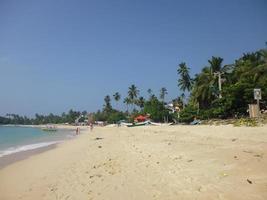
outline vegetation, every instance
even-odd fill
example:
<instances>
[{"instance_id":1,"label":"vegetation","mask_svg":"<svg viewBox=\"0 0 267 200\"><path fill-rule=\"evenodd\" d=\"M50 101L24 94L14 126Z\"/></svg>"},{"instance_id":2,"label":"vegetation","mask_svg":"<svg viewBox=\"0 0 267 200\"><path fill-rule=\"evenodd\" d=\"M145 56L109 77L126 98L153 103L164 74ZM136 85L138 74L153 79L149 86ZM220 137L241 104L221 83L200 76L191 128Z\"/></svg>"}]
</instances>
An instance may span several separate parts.
<instances>
[{"instance_id":1,"label":"vegetation","mask_svg":"<svg viewBox=\"0 0 267 200\"><path fill-rule=\"evenodd\" d=\"M151 99L145 102L144 108L143 112L146 114L150 114L151 119L156 122L160 122L164 121L165 117L169 118L171 120L172 117L171 116L169 112L162 103L162 102L159 101L157 97L152 97Z\"/></svg>"},{"instance_id":2,"label":"vegetation","mask_svg":"<svg viewBox=\"0 0 267 200\"><path fill-rule=\"evenodd\" d=\"M223 119L240 117L244 117L248 116L248 104L255 103L253 92L253 88L261 88L262 94L262 99L260 102L260 108L266 110L267 102L267 50L263 49L258 51L244 54L232 64L224 65L223 58L213 56L207 61L207 65L203 67L201 71L192 78L190 75L190 69L185 62L180 63L177 70L178 76L178 84L181 94L180 96L172 100L174 107L179 108L176 113L172 113L167 107L166 96L168 93L166 87L161 87L159 97L152 93L151 89L147 90L148 95L147 99L139 95L139 90L133 83L128 89L128 95L122 100L127 108L125 112L117 110L112 107L112 100L109 95L105 95L103 109L91 114L94 120L99 121L105 121L109 123L115 123L121 120L125 120L132 121L134 117L140 114L149 114L152 120L159 122L175 120L175 121L188 123L192 121L195 117L203 120L212 118ZM78 119L83 121L87 113L70 110L67 114L57 115L50 114L48 115L41 115L37 114L32 119L14 114L8 114L0 118L0 124L36 124L59 123L73 123ZM255 125L253 120L242 120L236 122L236 125L241 124ZM121 98L120 92L117 92L112 95L117 105ZM188 100L185 100L186 95Z\"/></svg>"},{"instance_id":3,"label":"vegetation","mask_svg":"<svg viewBox=\"0 0 267 200\"><path fill-rule=\"evenodd\" d=\"M34 125L45 124L54 123L56 124L61 123L67 123L71 124L76 122L75 121L78 117L82 115L86 116L88 112L84 111L85 112L73 111L72 109L66 114L67 113L63 113L60 115L55 115L51 113L49 115L45 115L35 114L35 118L29 118L25 116L22 116L24 117L14 114L8 114L4 117L0 117L0 124L15 124Z\"/></svg>"},{"instance_id":4,"label":"vegetation","mask_svg":"<svg viewBox=\"0 0 267 200\"><path fill-rule=\"evenodd\" d=\"M266 109L267 101L267 50L263 49L252 53L246 53L240 58L236 60L234 64L222 66L223 59L218 57L212 57L212 59L208 61L209 66L203 68L201 73L197 74L194 80L194 84L192 88L192 92L190 96L189 106L187 109L189 114L192 110L188 108L196 109L198 106L199 110L198 116L200 119L219 118L227 118L248 116L248 104L255 103L253 92L253 88L261 88L262 94L262 98L260 106L261 109ZM214 72L220 72L222 77L221 81L222 85L221 98L220 97L220 92L218 88L218 77L214 75ZM182 118L181 120L185 121L187 120Z\"/></svg>"}]
</instances>

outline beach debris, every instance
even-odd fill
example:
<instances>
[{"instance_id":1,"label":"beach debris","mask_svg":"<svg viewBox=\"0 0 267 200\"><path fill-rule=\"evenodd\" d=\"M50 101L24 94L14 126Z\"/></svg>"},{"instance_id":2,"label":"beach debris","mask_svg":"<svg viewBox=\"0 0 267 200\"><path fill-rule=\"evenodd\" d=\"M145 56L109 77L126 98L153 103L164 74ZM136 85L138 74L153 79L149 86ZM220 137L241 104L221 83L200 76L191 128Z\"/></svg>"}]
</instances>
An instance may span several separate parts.
<instances>
[{"instance_id":1,"label":"beach debris","mask_svg":"<svg viewBox=\"0 0 267 200\"><path fill-rule=\"evenodd\" d=\"M97 137L93 140L101 140L105 138Z\"/></svg>"},{"instance_id":2,"label":"beach debris","mask_svg":"<svg viewBox=\"0 0 267 200\"><path fill-rule=\"evenodd\" d=\"M248 150L244 150L243 152L248 153L253 153L253 152Z\"/></svg>"},{"instance_id":3,"label":"beach debris","mask_svg":"<svg viewBox=\"0 0 267 200\"><path fill-rule=\"evenodd\" d=\"M236 156L233 157L236 159L238 159L238 157Z\"/></svg>"},{"instance_id":4,"label":"beach debris","mask_svg":"<svg viewBox=\"0 0 267 200\"><path fill-rule=\"evenodd\" d=\"M224 172L223 172L219 174L221 175L220 176L223 178L228 176L228 174Z\"/></svg>"},{"instance_id":5,"label":"beach debris","mask_svg":"<svg viewBox=\"0 0 267 200\"><path fill-rule=\"evenodd\" d=\"M192 162L194 160L189 159L191 160L186 161L188 162Z\"/></svg>"},{"instance_id":6,"label":"beach debris","mask_svg":"<svg viewBox=\"0 0 267 200\"><path fill-rule=\"evenodd\" d=\"M250 184L252 184L252 181L248 179L247 178L247 182Z\"/></svg>"},{"instance_id":7,"label":"beach debris","mask_svg":"<svg viewBox=\"0 0 267 200\"><path fill-rule=\"evenodd\" d=\"M263 158L263 154L258 154L254 155L254 157L256 157Z\"/></svg>"},{"instance_id":8,"label":"beach debris","mask_svg":"<svg viewBox=\"0 0 267 200\"><path fill-rule=\"evenodd\" d=\"M244 126L255 127L259 125L258 121L256 119L246 118L242 118L237 120L232 124L235 126Z\"/></svg>"},{"instance_id":9,"label":"beach debris","mask_svg":"<svg viewBox=\"0 0 267 200\"><path fill-rule=\"evenodd\" d=\"M160 162L157 162L158 165Z\"/></svg>"},{"instance_id":10,"label":"beach debris","mask_svg":"<svg viewBox=\"0 0 267 200\"><path fill-rule=\"evenodd\" d=\"M234 142L239 139L235 138L231 140L233 141L231 142Z\"/></svg>"},{"instance_id":11,"label":"beach debris","mask_svg":"<svg viewBox=\"0 0 267 200\"><path fill-rule=\"evenodd\" d=\"M202 188L203 190L202 186L199 186L198 189L199 192L202 192Z\"/></svg>"},{"instance_id":12,"label":"beach debris","mask_svg":"<svg viewBox=\"0 0 267 200\"><path fill-rule=\"evenodd\" d=\"M102 148L102 146L98 146L98 148Z\"/></svg>"},{"instance_id":13,"label":"beach debris","mask_svg":"<svg viewBox=\"0 0 267 200\"><path fill-rule=\"evenodd\" d=\"M103 176L101 174L97 174L96 177L101 178Z\"/></svg>"}]
</instances>

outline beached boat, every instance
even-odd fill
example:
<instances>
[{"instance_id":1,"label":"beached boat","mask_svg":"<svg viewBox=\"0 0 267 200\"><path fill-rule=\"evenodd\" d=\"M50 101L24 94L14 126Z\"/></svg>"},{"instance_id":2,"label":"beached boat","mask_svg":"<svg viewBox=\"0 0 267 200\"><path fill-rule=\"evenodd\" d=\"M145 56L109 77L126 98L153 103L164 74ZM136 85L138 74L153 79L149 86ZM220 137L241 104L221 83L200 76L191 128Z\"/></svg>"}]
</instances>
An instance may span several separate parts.
<instances>
[{"instance_id":1,"label":"beached boat","mask_svg":"<svg viewBox=\"0 0 267 200\"><path fill-rule=\"evenodd\" d=\"M158 126L169 126L173 124L174 123L162 123L150 122L151 125Z\"/></svg>"},{"instance_id":2,"label":"beached boat","mask_svg":"<svg viewBox=\"0 0 267 200\"><path fill-rule=\"evenodd\" d=\"M120 125L123 126L128 126L133 124L131 123L121 122Z\"/></svg>"},{"instance_id":3,"label":"beached boat","mask_svg":"<svg viewBox=\"0 0 267 200\"><path fill-rule=\"evenodd\" d=\"M132 125L127 125L127 127L131 127L144 126L149 124L149 122L147 121L143 122L135 123L130 124Z\"/></svg>"}]
</instances>

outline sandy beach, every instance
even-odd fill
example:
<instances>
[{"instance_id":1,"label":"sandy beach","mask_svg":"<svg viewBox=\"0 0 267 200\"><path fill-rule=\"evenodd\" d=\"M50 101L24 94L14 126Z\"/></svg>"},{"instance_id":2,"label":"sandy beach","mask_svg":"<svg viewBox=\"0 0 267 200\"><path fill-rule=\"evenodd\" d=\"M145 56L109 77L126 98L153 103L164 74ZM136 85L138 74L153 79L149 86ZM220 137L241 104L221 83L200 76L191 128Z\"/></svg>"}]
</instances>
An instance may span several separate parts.
<instances>
[{"instance_id":1,"label":"sandy beach","mask_svg":"<svg viewBox=\"0 0 267 200\"><path fill-rule=\"evenodd\" d=\"M170 199L196 199L244 199L263 200L267 199L267 126L251 128L245 127L234 127L230 125L220 126L202 126L141 127L129 128L124 127L96 128L91 133L88 129L76 139L67 141L47 151L33 155L23 160L18 161L0 169L0 200L7 200L21 199L25 200L48 199L68 199L72 200L107 199Z\"/></svg>"}]
</instances>

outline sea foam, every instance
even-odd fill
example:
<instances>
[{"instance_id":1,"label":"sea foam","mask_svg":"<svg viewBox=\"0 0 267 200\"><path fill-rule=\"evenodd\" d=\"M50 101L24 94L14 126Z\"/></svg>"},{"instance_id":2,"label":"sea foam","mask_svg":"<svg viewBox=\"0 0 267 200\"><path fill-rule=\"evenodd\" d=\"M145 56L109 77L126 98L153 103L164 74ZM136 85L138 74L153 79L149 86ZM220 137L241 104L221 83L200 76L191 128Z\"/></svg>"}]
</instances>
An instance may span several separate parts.
<instances>
[{"instance_id":1,"label":"sea foam","mask_svg":"<svg viewBox=\"0 0 267 200\"><path fill-rule=\"evenodd\" d=\"M50 141L52 142L48 142L38 143L26 145L15 147L11 147L5 150L0 151L0 158L4 156L20 152L36 149L48 146L55 144L61 143L63 141Z\"/></svg>"}]
</instances>

